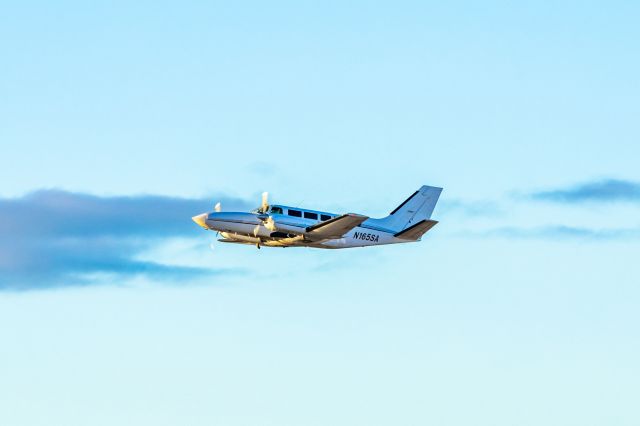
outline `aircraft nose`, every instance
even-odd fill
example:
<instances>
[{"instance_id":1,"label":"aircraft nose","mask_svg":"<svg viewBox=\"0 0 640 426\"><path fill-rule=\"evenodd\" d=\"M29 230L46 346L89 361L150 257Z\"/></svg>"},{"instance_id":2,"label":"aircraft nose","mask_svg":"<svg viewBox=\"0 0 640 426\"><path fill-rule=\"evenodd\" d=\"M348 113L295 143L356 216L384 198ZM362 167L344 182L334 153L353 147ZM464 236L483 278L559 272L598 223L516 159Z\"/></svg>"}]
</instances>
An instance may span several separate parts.
<instances>
[{"instance_id":1,"label":"aircraft nose","mask_svg":"<svg viewBox=\"0 0 640 426\"><path fill-rule=\"evenodd\" d=\"M192 217L192 220L197 224L203 228L205 229L209 229L208 228L206 224L206 220L208 216L208 214L204 213L203 214L197 215Z\"/></svg>"}]
</instances>

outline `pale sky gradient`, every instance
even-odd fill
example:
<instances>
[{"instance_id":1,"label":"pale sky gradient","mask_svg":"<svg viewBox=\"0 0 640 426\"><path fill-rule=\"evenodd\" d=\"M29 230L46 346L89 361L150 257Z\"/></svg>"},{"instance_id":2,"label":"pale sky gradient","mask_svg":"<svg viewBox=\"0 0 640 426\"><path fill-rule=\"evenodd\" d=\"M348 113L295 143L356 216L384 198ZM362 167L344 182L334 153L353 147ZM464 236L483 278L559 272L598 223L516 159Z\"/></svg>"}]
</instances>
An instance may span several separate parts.
<instances>
[{"instance_id":1,"label":"pale sky gradient","mask_svg":"<svg viewBox=\"0 0 640 426\"><path fill-rule=\"evenodd\" d=\"M162 425L283 426L322 425L633 426L639 424L640 294L640 168L640 6L633 2L392 2L219 2L33 2L4 4L0 24L0 425ZM198 229L189 219L222 199L228 208L258 205L260 192L270 190L273 201L323 210L383 216L424 183L445 187L433 217L441 222L419 244L336 251L255 248L214 243L215 235Z\"/></svg>"}]
</instances>

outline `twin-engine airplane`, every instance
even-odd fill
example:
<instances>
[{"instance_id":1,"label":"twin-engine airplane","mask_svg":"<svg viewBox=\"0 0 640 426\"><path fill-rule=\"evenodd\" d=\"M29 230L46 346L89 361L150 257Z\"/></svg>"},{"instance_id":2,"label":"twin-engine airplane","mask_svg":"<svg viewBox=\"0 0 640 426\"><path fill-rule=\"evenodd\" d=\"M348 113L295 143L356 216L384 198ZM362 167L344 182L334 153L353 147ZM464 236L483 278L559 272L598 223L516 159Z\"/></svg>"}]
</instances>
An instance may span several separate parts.
<instances>
[{"instance_id":1,"label":"twin-engine airplane","mask_svg":"<svg viewBox=\"0 0 640 426\"><path fill-rule=\"evenodd\" d=\"M218 231L222 237L221 242L273 247L308 247L334 249L412 242L419 241L423 235L438 223L431 216L442 190L437 187L423 186L385 217L377 219L355 213L337 214L280 205L269 205L267 192L262 194L262 203L260 207L250 212L222 212L220 203L216 204L213 212L195 216L191 219L204 229Z\"/></svg>"}]
</instances>

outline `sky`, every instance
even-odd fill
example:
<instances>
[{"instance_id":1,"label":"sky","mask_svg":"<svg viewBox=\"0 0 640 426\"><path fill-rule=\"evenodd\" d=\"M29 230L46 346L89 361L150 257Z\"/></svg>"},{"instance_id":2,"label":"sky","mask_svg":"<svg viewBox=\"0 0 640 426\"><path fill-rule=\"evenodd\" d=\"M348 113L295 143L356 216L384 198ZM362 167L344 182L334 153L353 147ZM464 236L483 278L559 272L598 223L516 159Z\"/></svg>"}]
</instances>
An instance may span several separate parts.
<instances>
[{"instance_id":1,"label":"sky","mask_svg":"<svg viewBox=\"0 0 640 426\"><path fill-rule=\"evenodd\" d=\"M355 2L62 2L4 3L0 20L0 425L354 425L638 425L640 360L640 250L640 97L639 4L621 1ZM445 188L433 216L439 223L419 243L348 250L274 249L221 244L189 219L221 202L223 210L248 210L260 204L260 193L269 191L273 202L325 211L383 217L424 183Z\"/></svg>"}]
</instances>

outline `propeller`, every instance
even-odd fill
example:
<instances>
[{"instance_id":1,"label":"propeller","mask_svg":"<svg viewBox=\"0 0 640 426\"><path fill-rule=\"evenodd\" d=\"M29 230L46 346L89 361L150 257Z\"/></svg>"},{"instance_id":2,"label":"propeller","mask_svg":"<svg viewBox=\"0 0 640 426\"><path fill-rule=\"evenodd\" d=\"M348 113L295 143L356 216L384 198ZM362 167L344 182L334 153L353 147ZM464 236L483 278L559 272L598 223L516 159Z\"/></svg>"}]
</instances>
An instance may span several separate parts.
<instances>
[{"instance_id":1,"label":"propeller","mask_svg":"<svg viewBox=\"0 0 640 426\"><path fill-rule=\"evenodd\" d=\"M272 216L268 215L268 213L270 206L268 200L269 192L263 192L261 205L258 209L258 218L266 228L272 232L276 230L275 222ZM259 224L254 228L253 232L256 237L259 231L261 224Z\"/></svg>"},{"instance_id":2,"label":"propeller","mask_svg":"<svg viewBox=\"0 0 640 426\"><path fill-rule=\"evenodd\" d=\"M264 220L264 226L268 229L273 232L277 229L276 226L275 222L272 216L269 216L265 222Z\"/></svg>"},{"instance_id":3,"label":"propeller","mask_svg":"<svg viewBox=\"0 0 640 426\"><path fill-rule=\"evenodd\" d=\"M270 216L266 217L268 218L264 219L258 218L262 221L262 225L269 230L273 232L277 229L276 226L274 219ZM257 237L261 224L257 224L253 231L254 236Z\"/></svg>"},{"instance_id":4,"label":"propeller","mask_svg":"<svg viewBox=\"0 0 640 426\"><path fill-rule=\"evenodd\" d=\"M268 212L269 208L268 197L268 192L263 192L262 195L262 201L261 205L259 209L259 212L264 214Z\"/></svg>"},{"instance_id":5,"label":"propeller","mask_svg":"<svg viewBox=\"0 0 640 426\"><path fill-rule=\"evenodd\" d=\"M214 207L214 211L217 212L221 212L221 203L219 202L217 202ZM214 244L212 241L209 247L213 251L214 249ZM219 231L216 231L216 237L220 236L219 235Z\"/></svg>"}]
</instances>

